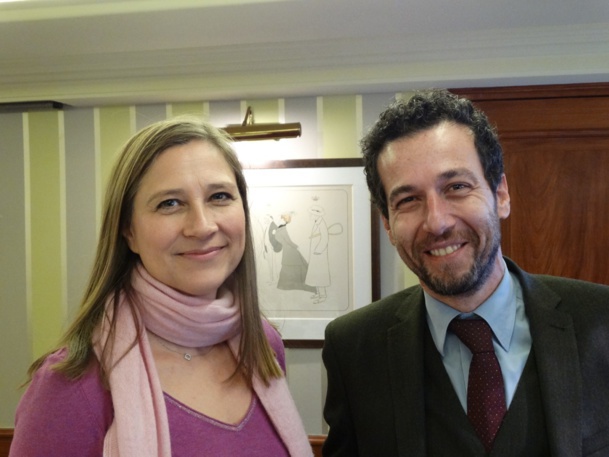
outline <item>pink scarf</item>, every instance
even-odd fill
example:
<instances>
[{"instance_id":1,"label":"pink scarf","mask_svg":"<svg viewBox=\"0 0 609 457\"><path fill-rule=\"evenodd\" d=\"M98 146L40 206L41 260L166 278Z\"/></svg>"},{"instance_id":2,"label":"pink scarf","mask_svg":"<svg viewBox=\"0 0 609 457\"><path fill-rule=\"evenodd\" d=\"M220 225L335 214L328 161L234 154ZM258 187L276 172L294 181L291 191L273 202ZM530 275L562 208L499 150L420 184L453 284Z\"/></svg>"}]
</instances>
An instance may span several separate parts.
<instances>
[{"instance_id":1,"label":"pink scarf","mask_svg":"<svg viewBox=\"0 0 609 457\"><path fill-rule=\"evenodd\" d=\"M166 406L147 335L143 328L135 346L129 349L137 334L136 324L129 308L126 295L122 294L118 308L114 344L108 362L111 368L109 381L114 409L114 419L104 439L104 457L128 457L136 455L171 457L171 448ZM241 324L238 304L229 290L222 289L217 300L208 300L184 295L152 278L142 266L138 265L132 276L132 285L142 303L142 307L134 306L145 328L174 343L194 347L205 346L227 341L234 355L238 356ZM302 423L284 377L272 379L268 387L255 375L252 381L253 388L289 453L293 457L312 456L312 451ZM112 311L107 305L105 318L95 337L94 350L101 361L101 351L109 336L109 327Z\"/></svg>"}]
</instances>

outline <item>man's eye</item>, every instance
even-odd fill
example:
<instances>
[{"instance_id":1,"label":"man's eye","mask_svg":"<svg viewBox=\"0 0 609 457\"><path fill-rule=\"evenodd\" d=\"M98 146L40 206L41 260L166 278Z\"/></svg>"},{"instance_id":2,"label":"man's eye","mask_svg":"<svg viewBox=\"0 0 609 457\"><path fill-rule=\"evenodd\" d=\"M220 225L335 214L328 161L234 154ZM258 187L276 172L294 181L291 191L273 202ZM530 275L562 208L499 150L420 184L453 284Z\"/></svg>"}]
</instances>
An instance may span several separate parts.
<instances>
[{"instance_id":1,"label":"man's eye","mask_svg":"<svg viewBox=\"0 0 609 457\"><path fill-rule=\"evenodd\" d=\"M407 196L409 197L400 198L402 199L398 200L396 206L400 207L399 206L408 204L413 202L414 200L415 202L415 197L411 196Z\"/></svg>"},{"instance_id":2,"label":"man's eye","mask_svg":"<svg viewBox=\"0 0 609 457\"><path fill-rule=\"evenodd\" d=\"M449 188L449 190L454 191L459 191L465 189L467 189L469 186L463 183L455 183L457 184L452 184Z\"/></svg>"}]
</instances>

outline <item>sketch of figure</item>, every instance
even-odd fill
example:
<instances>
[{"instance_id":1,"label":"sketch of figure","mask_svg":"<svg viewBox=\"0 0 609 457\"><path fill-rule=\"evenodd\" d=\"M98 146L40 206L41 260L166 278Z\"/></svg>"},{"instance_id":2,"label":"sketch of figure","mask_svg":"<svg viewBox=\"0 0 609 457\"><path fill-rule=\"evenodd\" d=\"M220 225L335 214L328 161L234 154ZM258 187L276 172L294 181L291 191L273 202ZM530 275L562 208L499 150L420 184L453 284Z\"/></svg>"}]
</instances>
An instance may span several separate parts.
<instances>
[{"instance_id":1,"label":"sketch of figure","mask_svg":"<svg viewBox=\"0 0 609 457\"><path fill-rule=\"evenodd\" d=\"M285 223L276 228L275 233L269 232L269 236L273 236L274 241L280 243L282 252L281 267L277 284L277 288L283 290L301 290L311 292L315 292L315 288L305 284L305 279L308 265L305 259L299 251L297 246L291 239L286 226L291 222L292 216L290 213L285 213L280 216Z\"/></svg>"},{"instance_id":2,"label":"sketch of figure","mask_svg":"<svg viewBox=\"0 0 609 457\"><path fill-rule=\"evenodd\" d=\"M276 240L274 235L276 231L277 226L270 214L264 214L263 227L261 255L264 262L268 270L269 278L269 283L274 283L276 278L275 271L275 260L274 258L276 254L281 251L281 244Z\"/></svg>"},{"instance_id":3,"label":"sketch of figure","mask_svg":"<svg viewBox=\"0 0 609 457\"><path fill-rule=\"evenodd\" d=\"M318 205L313 205L309 210L310 216L313 223L310 236L309 264L305 280L305 284L315 287L317 293L312 297L314 303L319 303L325 301L327 297L327 293L326 288L331 285L330 268L329 264L328 251L329 232L324 217L324 209Z\"/></svg>"}]
</instances>

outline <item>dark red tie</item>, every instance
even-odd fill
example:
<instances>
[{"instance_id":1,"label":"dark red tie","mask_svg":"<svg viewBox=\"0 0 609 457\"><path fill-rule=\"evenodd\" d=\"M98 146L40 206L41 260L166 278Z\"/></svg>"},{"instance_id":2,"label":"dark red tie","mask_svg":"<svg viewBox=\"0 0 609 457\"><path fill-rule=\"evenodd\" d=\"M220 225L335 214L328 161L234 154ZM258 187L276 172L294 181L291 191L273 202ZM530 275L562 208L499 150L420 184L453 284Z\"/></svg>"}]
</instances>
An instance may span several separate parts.
<instances>
[{"instance_id":1,"label":"dark red tie","mask_svg":"<svg viewBox=\"0 0 609 457\"><path fill-rule=\"evenodd\" d=\"M506 412L506 406L504 386L501 369L495 354L492 339L492 330L484 319L454 319L449 326L450 330L457 335L462 342L469 348L472 353L467 393L467 414L486 450L489 453Z\"/></svg>"}]
</instances>

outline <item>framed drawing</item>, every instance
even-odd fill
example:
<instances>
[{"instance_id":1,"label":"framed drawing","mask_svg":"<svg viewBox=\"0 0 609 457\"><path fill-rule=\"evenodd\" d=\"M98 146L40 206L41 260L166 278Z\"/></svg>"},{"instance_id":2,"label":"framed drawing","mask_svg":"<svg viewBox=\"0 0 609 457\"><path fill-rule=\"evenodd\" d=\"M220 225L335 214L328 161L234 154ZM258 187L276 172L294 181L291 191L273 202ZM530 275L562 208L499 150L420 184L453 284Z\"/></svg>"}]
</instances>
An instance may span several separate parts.
<instances>
[{"instance_id":1,"label":"framed drawing","mask_svg":"<svg viewBox=\"0 0 609 457\"><path fill-rule=\"evenodd\" d=\"M262 165L244 165L244 172L248 185L250 210L256 257L260 301L263 312L278 327L287 347L322 347L326 324L335 318L367 304L379 297L378 218L371 207L361 159L306 159L268 162Z\"/></svg>"}]
</instances>

